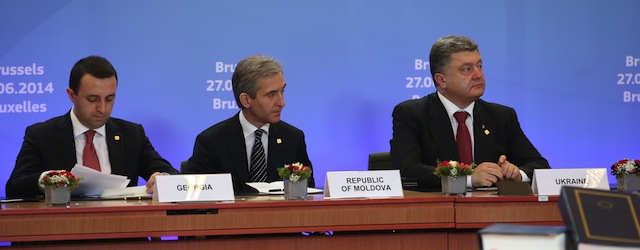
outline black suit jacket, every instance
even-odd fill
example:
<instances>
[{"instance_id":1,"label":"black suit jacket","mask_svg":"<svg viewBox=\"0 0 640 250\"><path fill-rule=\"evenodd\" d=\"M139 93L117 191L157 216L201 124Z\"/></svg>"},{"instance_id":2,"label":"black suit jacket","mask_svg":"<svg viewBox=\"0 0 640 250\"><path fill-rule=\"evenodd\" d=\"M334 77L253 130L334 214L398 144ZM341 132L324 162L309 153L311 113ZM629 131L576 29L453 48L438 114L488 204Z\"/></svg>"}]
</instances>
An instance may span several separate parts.
<instances>
[{"instance_id":1,"label":"black suit jacket","mask_svg":"<svg viewBox=\"0 0 640 250\"><path fill-rule=\"evenodd\" d=\"M437 160L459 160L455 139L450 120L445 109L436 92L423 98L402 102L395 107L393 113L393 135L390 153L393 167L400 169L402 177L417 178L419 187L424 188L440 188L441 179L433 174ZM473 112L474 122L474 162L478 164L485 162L497 162L500 155L507 155L507 160L519 167L531 178L535 168L550 168L546 159L542 157L523 132L518 121L515 110L509 107L484 101L479 99L475 104Z\"/></svg>"},{"instance_id":2,"label":"black suit jacket","mask_svg":"<svg viewBox=\"0 0 640 250\"><path fill-rule=\"evenodd\" d=\"M41 195L37 182L41 173L47 170L55 170L62 169L71 170L77 162L76 157L74 136L70 113L56 117L41 123L37 123L26 128L23 145L18 155L14 169L6 185L6 195L10 197L27 197ZM172 174L179 173L171 165L156 152L146 135L141 125L115 118L110 118L106 125L106 137L112 171L112 174L127 176L131 181L128 186L137 186L139 176L147 180L155 172L166 172ZM115 140L115 136L119 136L119 140Z\"/></svg>"},{"instance_id":3,"label":"black suit jacket","mask_svg":"<svg viewBox=\"0 0 640 250\"><path fill-rule=\"evenodd\" d=\"M246 150L245 141L238 114L208 128L197 136L192 154L183 173L231 173L235 194L249 193L251 188L244 184L250 182L249 165ZM277 173L277 169L287 164L298 162L310 167L312 166L307 153L304 132L283 121L270 125L268 142L267 171L267 182L281 180ZM309 187L315 187L313 173L308 182Z\"/></svg>"}]
</instances>

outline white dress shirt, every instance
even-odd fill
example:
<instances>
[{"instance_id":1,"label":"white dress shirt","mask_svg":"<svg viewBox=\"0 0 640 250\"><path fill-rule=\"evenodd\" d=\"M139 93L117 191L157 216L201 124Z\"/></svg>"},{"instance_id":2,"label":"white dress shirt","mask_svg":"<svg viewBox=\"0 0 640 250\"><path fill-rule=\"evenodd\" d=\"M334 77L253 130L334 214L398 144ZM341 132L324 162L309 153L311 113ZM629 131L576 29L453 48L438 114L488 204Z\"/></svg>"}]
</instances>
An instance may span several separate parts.
<instances>
[{"instance_id":1,"label":"white dress shirt","mask_svg":"<svg viewBox=\"0 0 640 250\"><path fill-rule=\"evenodd\" d=\"M108 149L106 141L106 127L104 124L101 128L95 129L96 133L95 133L93 141L100 164L101 172L104 173L111 174L111 167L109 157ZM77 117L74 112L74 108L72 108L70 114L73 127L77 164L83 165L83 153L86 142L86 139L84 133L89 129L81 123Z\"/></svg>"},{"instance_id":2,"label":"white dress shirt","mask_svg":"<svg viewBox=\"0 0 640 250\"><path fill-rule=\"evenodd\" d=\"M475 101L466 107L462 109L458 107L439 92L436 92L439 98L445 108L451 123L453 129L454 139L457 135L457 131L458 123L453 114L459 111L466 111L469 115L465 121L470 134L471 139L472 151L473 158L475 159L475 145L473 123L473 110L475 106ZM529 178L523 170L519 170L522 177L522 182L529 182L530 180ZM471 178L467 178L467 186L472 188ZM480 164L479 162L475 164Z\"/></svg>"},{"instance_id":3,"label":"white dress shirt","mask_svg":"<svg viewBox=\"0 0 640 250\"><path fill-rule=\"evenodd\" d=\"M239 113L239 120L242 128L245 141L246 150L248 167L250 169L251 155L255 140L255 132L258 128L249 122L244 116L242 110ZM260 128L265 131L261 138L262 143L264 148L265 157L265 161L269 162L268 161L268 138L270 123L267 123Z\"/></svg>"}]
</instances>

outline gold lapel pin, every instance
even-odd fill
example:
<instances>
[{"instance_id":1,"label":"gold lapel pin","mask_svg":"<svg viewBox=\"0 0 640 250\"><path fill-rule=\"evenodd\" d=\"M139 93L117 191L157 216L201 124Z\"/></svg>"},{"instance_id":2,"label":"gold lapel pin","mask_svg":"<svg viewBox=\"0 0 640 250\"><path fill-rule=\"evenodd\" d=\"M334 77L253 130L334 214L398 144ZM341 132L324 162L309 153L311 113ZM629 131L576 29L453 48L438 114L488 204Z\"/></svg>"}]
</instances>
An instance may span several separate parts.
<instances>
[{"instance_id":1,"label":"gold lapel pin","mask_svg":"<svg viewBox=\"0 0 640 250\"><path fill-rule=\"evenodd\" d=\"M486 127L483 123L482 128L483 130L484 128L484 131L485 135L489 135L490 133L491 132L487 129L486 128Z\"/></svg>"},{"instance_id":2,"label":"gold lapel pin","mask_svg":"<svg viewBox=\"0 0 640 250\"><path fill-rule=\"evenodd\" d=\"M276 139L277 144L281 144L282 143L282 139L278 138L277 137L277 141Z\"/></svg>"},{"instance_id":3,"label":"gold lapel pin","mask_svg":"<svg viewBox=\"0 0 640 250\"><path fill-rule=\"evenodd\" d=\"M120 140L120 136L116 135L115 134L114 139L115 141L119 141Z\"/></svg>"}]
</instances>

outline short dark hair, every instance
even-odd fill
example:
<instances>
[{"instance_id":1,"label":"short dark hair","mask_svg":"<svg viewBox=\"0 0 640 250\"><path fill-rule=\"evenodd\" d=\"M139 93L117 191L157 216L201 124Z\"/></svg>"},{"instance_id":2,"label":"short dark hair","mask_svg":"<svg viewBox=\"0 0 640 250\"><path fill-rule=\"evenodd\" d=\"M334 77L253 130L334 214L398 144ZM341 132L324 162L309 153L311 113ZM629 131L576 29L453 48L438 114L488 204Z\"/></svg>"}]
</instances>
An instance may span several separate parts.
<instances>
[{"instance_id":1,"label":"short dark hair","mask_svg":"<svg viewBox=\"0 0 640 250\"><path fill-rule=\"evenodd\" d=\"M86 74L89 74L97 78L107 78L115 76L117 85L117 73L115 69L111 63L106 59L102 57L98 56L90 56L79 60L76 62L71 71L69 82L69 88L72 89L75 94L78 94L79 86L81 78Z\"/></svg>"},{"instance_id":2,"label":"short dark hair","mask_svg":"<svg viewBox=\"0 0 640 250\"><path fill-rule=\"evenodd\" d=\"M470 52L478 50L478 44L469 38L462 36L447 36L437 39L436 41L432 46L429 57L430 67L432 78L435 82L435 73L443 73L444 69L449 63L451 59L451 55L454 53L464 51L470 51Z\"/></svg>"},{"instance_id":3,"label":"short dark hair","mask_svg":"<svg viewBox=\"0 0 640 250\"><path fill-rule=\"evenodd\" d=\"M245 108L240 101L239 97L241 93L247 93L251 98L255 98L258 90L258 86L257 82L259 78L272 76L282 72L282 66L276 59L263 55L253 55L242 60L237 64L232 77L232 85L235 99L238 105L241 109Z\"/></svg>"}]
</instances>

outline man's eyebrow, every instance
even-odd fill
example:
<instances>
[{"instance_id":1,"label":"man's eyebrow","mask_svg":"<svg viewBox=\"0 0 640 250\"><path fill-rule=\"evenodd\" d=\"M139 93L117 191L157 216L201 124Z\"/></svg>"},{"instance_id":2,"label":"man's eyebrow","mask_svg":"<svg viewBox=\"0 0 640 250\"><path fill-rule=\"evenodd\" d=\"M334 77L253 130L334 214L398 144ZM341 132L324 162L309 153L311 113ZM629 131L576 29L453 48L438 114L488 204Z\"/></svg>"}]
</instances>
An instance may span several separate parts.
<instances>
[{"instance_id":1,"label":"man's eyebrow","mask_svg":"<svg viewBox=\"0 0 640 250\"><path fill-rule=\"evenodd\" d=\"M96 98L101 98L101 96L96 94L90 94L85 96L87 98L95 97ZM116 96L116 94L115 93L105 96L105 98L110 97Z\"/></svg>"},{"instance_id":2,"label":"man's eyebrow","mask_svg":"<svg viewBox=\"0 0 640 250\"><path fill-rule=\"evenodd\" d=\"M462 64L461 67L469 66L476 65L474 63L470 62L466 62Z\"/></svg>"}]
</instances>

